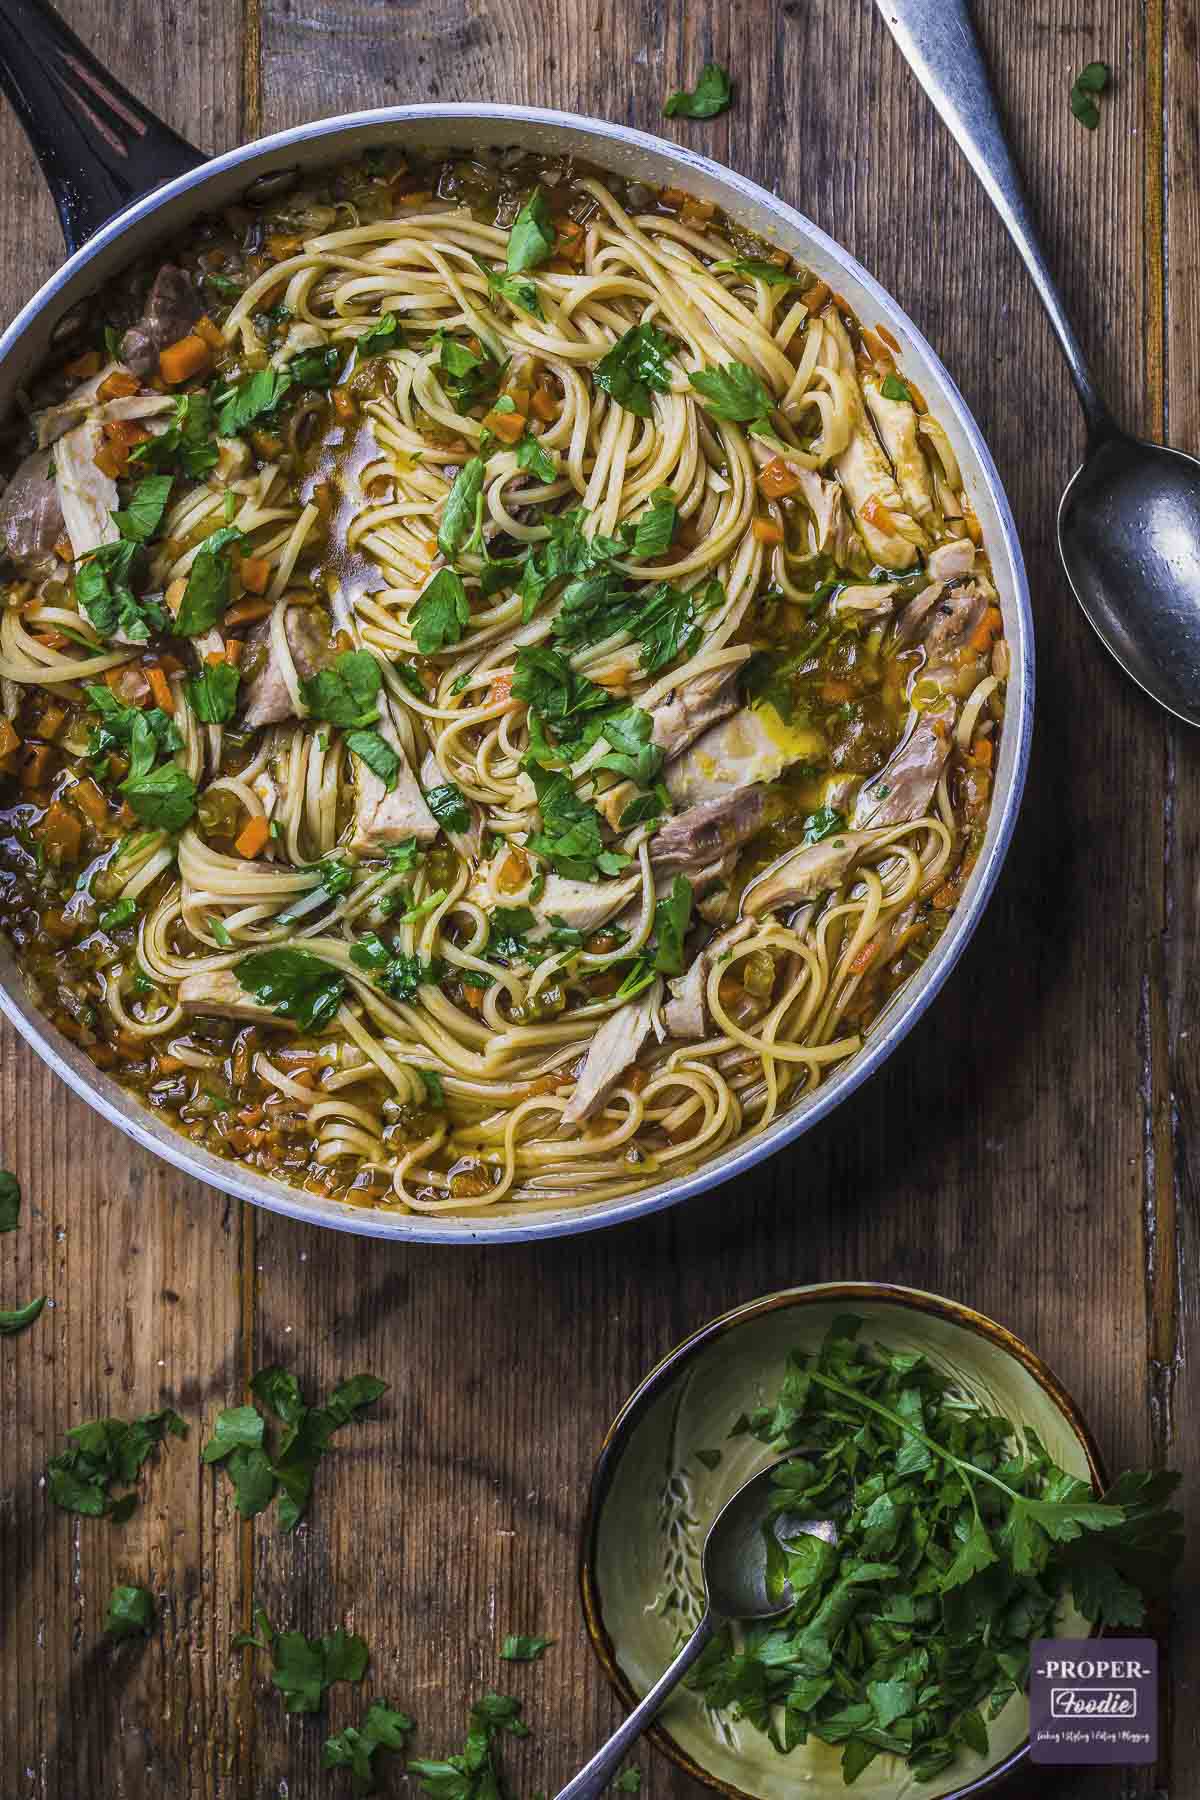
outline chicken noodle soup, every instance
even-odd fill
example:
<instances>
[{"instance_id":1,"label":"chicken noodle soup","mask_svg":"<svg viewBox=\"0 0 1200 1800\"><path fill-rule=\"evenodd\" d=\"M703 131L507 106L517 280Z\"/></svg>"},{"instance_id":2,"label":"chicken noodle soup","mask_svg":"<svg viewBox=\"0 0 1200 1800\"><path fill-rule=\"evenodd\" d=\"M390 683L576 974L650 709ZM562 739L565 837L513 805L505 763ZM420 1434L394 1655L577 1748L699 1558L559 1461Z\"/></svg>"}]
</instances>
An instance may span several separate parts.
<instances>
[{"instance_id":1,"label":"chicken noodle soup","mask_svg":"<svg viewBox=\"0 0 1200 1800\"><path fill-rule=\"evenodd\" d=\"M7 562L0 630L0 878L5 924L31 992L67 1035L196 1143L321 1194L421 1211L584 1204L694 1169L771 1120L858 1051L883 1006L930 951L957 902L985 829L1008 659L986 556L948 437L896 363L892 338L857 321L837 294L704 202L522 152L412 159L385 150L262 206L234 206L101 297L68 356L31 397L0 508Z\"/></svg>"}]
</instances>

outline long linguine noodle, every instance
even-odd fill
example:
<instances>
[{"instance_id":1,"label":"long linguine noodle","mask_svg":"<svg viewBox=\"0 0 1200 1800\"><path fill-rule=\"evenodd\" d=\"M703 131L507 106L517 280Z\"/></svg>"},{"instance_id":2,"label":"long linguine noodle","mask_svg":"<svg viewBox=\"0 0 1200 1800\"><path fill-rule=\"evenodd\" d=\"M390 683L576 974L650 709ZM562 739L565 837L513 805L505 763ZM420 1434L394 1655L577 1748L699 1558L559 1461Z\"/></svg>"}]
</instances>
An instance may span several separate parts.
<instances>
[{"instance_id":1,"label":"long linguine noodle","mask_svg":"<svg viewBox=\"0 0 1200 1800\"><path fill-rule=\"evenodd\" d=\"M512 272L513 205L485 209L393 178L385 207L308 202L326 228L305 229L302 198L290 200L280 247L240 263L237 299L207 308L225 381L335 351L336 388L295 391L261 431L220 436L213 469L175 480L159 534L145 549L154 592L182 592L217 533L234 532L242 571L262 565L257 643L283 693L286 716L255 727L198 715L194 672L239 638L243 702L252 676L234 610L165 667L178 766L196 787L196 811L178 830L124 818L93 851L105 908L131 917L107 929L79 902L74 943L104 941L84 1043L205 1144L321 1192L433 1214L587 1205L693 1171L777 1118L857 1052L885 1006L943 929L982 839L1007 666L993 588L949 439L896 369L887 336L864 330L837 296L703 205L558 165L540 171L558 232L552 255ZM569 732L522 693L534 651L564 660L573 678L654 721L689 691L728 692L759 743L746 780L761 805L757 829L664 873L659 833L732 787L721 740L699 735L640 780L612 767L613 739ZM146 667L147 648L100 631L78 599L76 568L22 588L0 617L0 674L15 722L58 697L67 714L53 803L77 810L95 758L87 685ZM363 840L365 771L351 730L314 710L312 672L296 638L297 613L325 621L332 653L374 658L386 751L426 794L453 797L437 841ZM575 508L583 543L609 543L604 578L637 596L665 586L688 627L654 667L630 605L574 641L562 633L563 579L523 593L518 558L543 555ZM198 978L218 985L266 951L317 958L337 999L316 1027L226 1010L190 1002ZM543 847L549 828L538 785L561 775L601 821L607 864L573 876ZM643 414L596 378L600 363L639 326L667 340L670 361ZM606 1022L640 1009L637 1041L582 1119L570 1115L588 1056ZM911 816L894 817L884 770L925 732L937 763ZM770 399L767 414L733 418L688 377L739 366ZM421 599L447 568L462 582L468 617L434 649L423 632ZM453 488L481 458L478 514L451 556L443 548ZM595 923L546 922L551 896L589 882L602 901ZM631 538L667 489L674 512L669 544L638 558ZM498 374L489 393L464 405L446 343ZM672 1029L673 988L695 968L699 1035ZM421 977L400 983L352 952L369 939ZM664 904L684 911L682 960L672 966ZM392 342L366 359L358 341L391 322ZM538 314L504 294L505 279L532 287ZM938 547L959 548L958 564L938 583ZM33 983L53 1010L55 978L43 967ZM929 622L950 619L939 663ZM4 862L36 881L16 849Z\"/></svg>"}]
</instances>

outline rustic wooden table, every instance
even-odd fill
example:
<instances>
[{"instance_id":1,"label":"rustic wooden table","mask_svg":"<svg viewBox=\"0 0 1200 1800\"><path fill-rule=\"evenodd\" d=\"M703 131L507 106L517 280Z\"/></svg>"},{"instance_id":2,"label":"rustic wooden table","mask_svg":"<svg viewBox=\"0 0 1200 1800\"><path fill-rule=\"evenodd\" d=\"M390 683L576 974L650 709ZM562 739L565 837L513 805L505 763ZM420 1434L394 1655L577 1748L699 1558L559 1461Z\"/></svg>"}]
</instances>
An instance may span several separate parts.
<instances>
[{"instance_id":1,"label":"rustic wooden table","mask_svg":"<svg viewBox=\"0 0 1200 1800\"><path fill-rule=\"evenodd\" d=\"M18 1171L27 1199L23 1229L0 1243L2 1303L48 1290L54 1310L0 1355L0 1800L313 1796L349 1790L318 1766L326 1723L286 1717L260 1671L230 1644L258 1604L282 1627L359 1629L373 1648L372 1689L417 1714L425 1755L459 1745L467 1700L495 1684L522 1696L537 1733L512 1761L520 1792L556 1788L617 1717L584 1637L575 1588L576 1538L595 1449L611 1414L646 1367L690 1329L746 1297L819 1277L883 1277L962 1297L1029 1338L1081 1399L1112 1464L1169 1460L1197 1479L1195 1114L1200 744L1153 709L1105 657L1063 588L1053 550L1054 502L1080 451L1080 423L1056 349L1009 243L866 0L533 0L201 0L189 7L124 0L62 0L69 21L115 71L177 129L207 149L339 110L425 98L534 102L624 121L685 140L776 189L850 248L918 319L956 377L991 443L1021 528L1038 621L1039 724L1024 811L996 899L951 985L884 1071L796 1149L740 1182L643 1225L528 1249L397 1249L260 1215L176 1175L100 1122L8 1030L0 1031L0 1163ZM1196 6L1184 0L981 0L979 21L1055 265L1104 382L1130 425L1200 451ZM322 1467L312 1517L294 1537L239 1523L226 1483L198 1465L199 1444L218 1407L239 1403L250 1371L278 1358L316 1391L361 1368L389 1378L391 1394ZM142 1506L125 1527L70 1517L48 1505L40 1473L72 1423L171 1403L193 1428L151 1468ZM1167 1656L1174 1702L1159 1771L1058 1777L1056 1796L1200 1792L1196 1549L1180 1579ZM0 119L0 306L8 317L61 260L59 233L28 148L6 109ZM708 125L663 120L661 99L715 55L738 82L732 111ZM161 1627L144 1647L112 1646L101 1633L113 1581L148 1583L160 1601ZM1098 131L1082 130L1067 107L1072 73L1096 56L1116 70ZM539 1666L498 1664L500 1634L540 1629L559 1641ZM642 1751L650 1795L700 1793L666 1761ZM340 1728L362 1703L342 1686L327 1715Z\"/></svg>"}]
</instances>

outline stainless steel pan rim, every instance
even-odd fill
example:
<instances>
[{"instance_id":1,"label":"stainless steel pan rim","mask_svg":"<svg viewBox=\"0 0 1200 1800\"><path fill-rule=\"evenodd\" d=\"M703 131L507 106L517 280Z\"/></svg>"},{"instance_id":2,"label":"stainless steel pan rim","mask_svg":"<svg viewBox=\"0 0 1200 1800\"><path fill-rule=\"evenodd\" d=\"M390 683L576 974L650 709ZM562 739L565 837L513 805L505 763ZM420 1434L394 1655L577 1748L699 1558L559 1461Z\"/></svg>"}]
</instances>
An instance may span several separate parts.
<instances>
[{"instance_id":1,"label":"stainless steel pan rim","mask_svg":"<svg viewBox=\"0 0 1200 1800\"><path fill-rule=\"evenodd\" d=\"M1034 678L1033 633L1027 580L1014 522L995 464L961 394L922 334L873 277L810 220L753 182L686 148L623 126L547 109L463 104L419 104L351 113L277 133L220 156L126 207L69 259L0 336L0 407L43 356L52 326L99 280L207 207L226 202L243 182L296 163L311 167L328 160L337 139L344 154L397 134L419 142L423 126L442 135L456 125L489 133L512 126L504 141L553 144L573 137L598 163L650 169L717 199L735 216L740 205L758 220L768 213L777 235L820 273L833 272L860 314L867 303L900 339L908 368L915 358L936 395L936 412L966 453L969 481L998 577L1012 662L1002 751L985 845L950 925L933 954L880 1020L857 1056L765 1132L724 1153L700 1171L646 1191L586 1207L457 1217L399 1214L324 1200L224 1161L190 1144L98 1070L31 1005L7 947L0 945L0 1008L53 1071L105 1119L183 1172L219 1190L303 1222L403 1242L472 1244L522 1242L595 1230L661 1211L742 1174L808 1131L873 1074L919 1020L963 952L991 893L1012 837L1026 776L1032 730Z\"/></svg>"}]
</instances>

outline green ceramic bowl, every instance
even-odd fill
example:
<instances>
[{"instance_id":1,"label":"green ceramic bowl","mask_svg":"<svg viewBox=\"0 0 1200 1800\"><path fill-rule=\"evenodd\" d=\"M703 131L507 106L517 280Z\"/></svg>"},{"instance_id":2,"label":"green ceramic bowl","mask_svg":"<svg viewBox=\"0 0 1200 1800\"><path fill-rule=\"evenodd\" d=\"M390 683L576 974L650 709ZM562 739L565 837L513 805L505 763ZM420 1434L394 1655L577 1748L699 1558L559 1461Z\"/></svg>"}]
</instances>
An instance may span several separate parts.
<instances>
[{"instance_id":1,"label":"green ceramic bowl","mask_svg":"<svg viewBox=\"0 0 1200 1800\"><path fill-rule=\"evenodd\" d=\"M713 1321L673 1350L639 1385L608 1431L594 1475L581 1557L581 1586L587 1628L605 1671L625 1705L634 1706L674 1656L680 1632L692 1629L701 1612L700 1553L708 1523L730 1495L773 1456L751 1437L728 1438L737 1415L775 1395L792 1348L816 1349L834 1317L851 1311L864 1319L864 1337L923 1354L986 1407L1036 1431L1055 1462L1101 1489L1105 1480L1097 1447L1075 1404L1046 1364L1002 1326L960 1304L915 1290L867 1282L801 1287L755 1300ZM800 1791L810 1800L845 1800L839 1750L814 1741L783 1757L752 1725L723 1718L714 1723L694 1694L679 1689L650 1733L655 1744L696 1779L739 1800L786 1800ZM942 1800L993 1791L1028 1753L1028 1707L1017 1694L989 1727L989 1756L968 1753L934 1782L917 1784L899 1759L881 1755L854 1783L856 1800ZM1092 1627L1066 1603L1055 1626L1060 1636L1087 1637ZM720 1449L719 1466L711 1469L697 1452ZM670 1617L659 1610L667 1591L679 1597Z\"/></svg>"}]
</instances>

